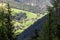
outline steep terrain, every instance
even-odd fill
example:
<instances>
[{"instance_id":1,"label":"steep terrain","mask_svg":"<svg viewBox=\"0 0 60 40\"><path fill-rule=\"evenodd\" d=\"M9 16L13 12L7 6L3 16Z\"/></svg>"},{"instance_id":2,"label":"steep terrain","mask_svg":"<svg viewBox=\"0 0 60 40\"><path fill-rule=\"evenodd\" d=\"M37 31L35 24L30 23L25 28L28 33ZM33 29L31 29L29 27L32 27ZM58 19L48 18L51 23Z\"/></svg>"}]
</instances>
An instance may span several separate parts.
<instances>
[{"instance_id":1,"label":"steep terrain","mask_svg":"<svg viewBox=\"0 0 60 40\"><path fill-rule=\"evenodd\" d=\"M4 0L2 1L8 3L9 2L11 7L20 9L29 11L34 13L38 13L43 12L46 10L47 6L51 6L52 8L52 3L51 5L50 0ZM1 3L2 0L0 0Z\"/></svg>"},{"instance_id":2,"label":"steep terrain","mask_svg":"<svg viewBox=\"0 0 60 40\"><path fill-rule=\"evenodd\" d=\"M28 28L30 25L32 25L34 22L37 21L38 19L41 19L43 17L48 14L47 13L44 13L44 15L43 14L39 14L37 15L37 13L40 13L40 12L45 12L46 9L47 8L47 6L51 6L52 7L52 5L50 4L50 2L46 0L3 0L4 3L9 3L11 8L12 8L12 16L14 17L12 19L13 19L12 23L16 23L13 25L16 28L14 29L15 35L18 35L20 33L23 32L26 28ZM0 0L0 3L2 0ZM30 11L28 12L28 11ZM36 14L35 13L36 13ZM21 17L22 16L22 17Z\"/></svg>"}]
</instances>

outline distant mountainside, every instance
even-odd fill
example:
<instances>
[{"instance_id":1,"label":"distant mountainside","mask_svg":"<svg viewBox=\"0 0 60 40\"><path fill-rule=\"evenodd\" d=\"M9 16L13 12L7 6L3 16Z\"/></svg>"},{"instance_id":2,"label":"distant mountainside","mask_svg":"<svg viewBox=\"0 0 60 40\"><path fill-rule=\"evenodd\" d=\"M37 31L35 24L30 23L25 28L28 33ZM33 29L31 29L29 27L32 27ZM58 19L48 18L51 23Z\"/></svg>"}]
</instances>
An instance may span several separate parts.
<instances>
[{"instance_id":1,"label":"distant mountainside","mask_svg":"<svg viewBox=\"0 0 60 40\"><path fill-rule=\"evenodd\" d=\"M51 5L50 0L4 0L2 1L8 3L9 2L11 7L20 9L30 11L36 13L44 12L46 10L47 6L48 6L52 7L52 3ZM0 1L1 3L1 0Z\"/></svg>"}]
</instances>

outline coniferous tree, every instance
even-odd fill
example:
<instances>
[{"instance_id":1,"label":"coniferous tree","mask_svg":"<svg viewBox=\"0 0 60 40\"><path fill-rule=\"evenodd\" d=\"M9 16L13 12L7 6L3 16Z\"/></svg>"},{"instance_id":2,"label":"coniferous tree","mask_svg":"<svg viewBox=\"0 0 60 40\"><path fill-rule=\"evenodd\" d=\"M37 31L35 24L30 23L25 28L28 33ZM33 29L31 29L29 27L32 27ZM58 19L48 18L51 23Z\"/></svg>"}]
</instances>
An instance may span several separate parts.
<instances>
[{"instance_id":1,"label":"coniferous tree","mask_svg":"<svg viewBox=\"0 0 60 40\"><path fill-rule=\"evenodd\" d=\"M58 40L57 37L56 33L57 31L57 25L56 25L58 20L56 19L58 18L56 14L59 12L56 12L59 6L58 5L58 0L55 0L53 4L53 7L48 9L49 13L49 17L48 15L49 19L49 26L48 24L49 30L49 40ZM55 12L57 13L54 13Z\"/></svg>"},{"instance_id":2,"label":"coniferous tree","mask_svg":"<svg viewBox=\"0 0 60 40\"><path fill-rule=\"evenodd\" d=\"M11 18L11 10L9 4L9 2L7 6L8 6L7 10L8 8L7 18L6 16L7 20L6 23L7 31L7 35L10 40L14 40L13 33L14 35L13 30L13 29L11 21L12 21Z\"/></svg>"},{"instance_id":3,"label":"coniferous tree","mask_svg":"<svg viewBox=\"0 0 60 40\"><path fill-rule=\"evenodd\" d=\"M14 40L13 33L13 29L11 21L12 21L11 18L11 12L9 4L7 4L7 10L4 10L2 6L2 10L1 8L2 11L0 13L0 40ZM3 3L2 4L3 6ZM5 12L6 11L8 12Z\"/></svg>"},{"instance_id":4,"label":"coniferous tree","mask_svg":"<svg viewBox=\"0 0 60 40\"><path fill-rule=\"evenodd\" d=\"M57 32L56 30L57 34L56 34L58 38L58 40L60 40L60 25L58 23L57 26Z\"/></svg>"},{"instance_id":5,"label":"coniferous tree","mask_svg":"<svg viewBox=\"0 0 60 40\"><path fill-rule=\"evenodd\" d=\"M0 25L1 25L0 28L0 40L8 40L8 38L6 32L6 27L4 23L5 23L4 20L4 16L3 18L4 12L3 10L1 13L1 17L0 20L1 18L0 22L1 20Z\"/></svg>"},{"instance_id":6,"label":"coniferous tree","mask_svg":"<svg viewBox=\"0 0 60 40\"><path fill-rule=\"evenodd\" d=\"M51 27L52 29L52 25L51 25L53 21L52 21L51 17L52 13L52 8L48 8L49 13L48 16L48 27L49 31L48 29L49 35L49 40L52 40L52 34L51 36L52 31Z\"/></svg>"},{"instance_id":7,"label":"coniferous tree","mask_svg":"<svg viewBox=\"0 0 60 40\"><path fill-rule=\"evenodd\" d=\"M60 40L60 23L59 25L60 21L60 18L59 20L60 16L60 8L59 4L60 0L55 0L54 3L54 5L53 5L56 11L56 15L57 13L58 15L56 19L57 23L56 21L57 28L56 26L57 31L56 29L56 35L58 39L59 40ZM59 23L58 24L58 22L59 22Z\"/></svg>"},{"instance_id":8,"label":"coniferous tree","mask_svg":"<svg viewBox=\"0 0 60 40\"><path fill-rule=\"evenodd\" d=\"M56 34L57 40L60 40L60 36L59 38L60 34L59 35L60 32L60 24L57 22L60 22L59 19L60 21L59 17L60 18L59 14L60 16L60 11L59 13L60 9L59 4L60 0L55 0L53 4L55 11L57 16L56 17L55 19L57 27L56 25L56 32L57 36ZM57 14L58 14L59 15L57 15Z\"/></svg>"},{"instance_id":9,"label":"coniferous tree","mask_svg":"<svg viewBox=\"0 0 60 40\"><path fill-rule=\"evenodd\" d=\"M4 15L3 4L2 2L2 6L0 10L1 10L0 13L0 40L8 40L8 38L6 32L6 28L4 20L5 20L4 17L5 13Z\"/></svg>"}]
</instances>

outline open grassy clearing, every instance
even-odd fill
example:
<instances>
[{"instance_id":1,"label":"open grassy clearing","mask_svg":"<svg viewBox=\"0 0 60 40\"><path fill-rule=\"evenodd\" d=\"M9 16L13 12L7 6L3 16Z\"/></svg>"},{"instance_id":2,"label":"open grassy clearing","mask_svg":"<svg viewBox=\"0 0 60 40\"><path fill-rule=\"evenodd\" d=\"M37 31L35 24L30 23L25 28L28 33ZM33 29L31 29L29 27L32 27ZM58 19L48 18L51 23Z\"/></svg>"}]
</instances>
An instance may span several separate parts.
<instances>
[{"instance_id":1,"label":"open grassy clearing","mask_svg":"<svg viewBox=\"0 0 60 40\"><path fill-rule=\"evenodd\" d=\"M27 17L25 20L22 20L23 23L21 23L13 19L14 25L12 26L17 26L17 25L22 28L20 25L24 26L23 29L26 29L27 28L34 23L34 21L32 22L31 18L37 18L37 15L31 12L21 10L17 9L11 8L12 13L11 13L13 17L15 14L18 14L22 12L26 13ZM19 29L14 32L15 34L13 35L16 35L24 31L24 30ZM25 21L26 20L28 21Z\"/></svg>"},{"instance_id":2,"label":"open grassy clearing","mask_svg":"<svg viewBox=\"0 0 60 40\"><path fill-rule=\"evenodd\" d=\"M39 17L37 17L37 14L31 12L25 11L24 10L19 10L19 9L11 8L12 13L11 14L13 16L17 14L20 14L21 12L25 13L27 17L26 19L22 20L22 23L20 22L20 20L18 21L14 19L12 20L12 23L14 23L14 25L13 25L14 27L18 27L18 29L17 30L15 30L16 28L14 29L14 32L15 34L14 35L16 36L17 35L25 30L25 29L27 29L30 25L32 25L34 22L37 21L37 19L42 18L44 15L41 14ZM5 4L3 6L4 6L4 10L8 10L5 8ZM27 20L26 22L25 20ZM36 19L36 18L38 18ZM32 19L34 19L32 20ZM23 27L22 27L23 26ZM23 29L23 30L22 30Z\"/></svg>"},{"instance_id":3,"label":"open grassy clearing","mask_svg":"<svg viewBox=\"0 0 60 40\"><path fill-rule=\"evenodd\" d=\"M38 18L37 14L30 12L26 11L13 8L11 8L12 13L10 14L13 16L17 15L15 14L20 14L22 12L26 14L27 18L21 21L23 22L21 24L20 20L18 21L14 19L13 18L12 23L14 23L14 25L12 25L16 28L12 31L16 34L13 35L15 36L21 33L31 25L36 21L39 19L40 19L48 13L43 14L45 15L40 14ZM5 3L4 5L2 5L4 8L4 10L7 10L5 7ZM16 31L15 29L18 27L18 29ZM1 27L1 23L0 25ZM5 12L6 12L7 11L5 11ZM33 19L33 20L32 21L32 19ZM26 20L28 21L25 21Z\"/></svg>"},{"instance_id":4,"label":"open grassy clearing","mask_svg":"<svg viewBox=\"0 0 60 40\"><path fill-rule=\"evenodd\" d=\"M23 23L21 23L17 21L12 20L15 22L14 26L16 26L17 25L24 29L24 30L19 29L14 32L15 34L13 35L17 35L21 33L26 29L36 21L39 19L40 19L44 16L48 14L46 12L44 15L42 14L41 13L39 17L37 17L37 14L30 12L17 9L11 8L12 12L12 15L14 15L18 13L22 12L26 13L27 17L27 19L23 20ZM34 19L34 21L31 20L31 18L36 18L38 19ZM22 27L19 25L23 25L25 27ZM28 18L29 20L27 20ZM26 20L28 21L25 21Z\"/></svg>"},{"instance_id":5,"label":"open grassy clearing","mask_svg":"<svg viewBox=\"0 0 60 40\"><path fill-rule=\"evenodd\" d=\"M21 10L17 9L11 8L12 12L13 10L12 15L16 15L14 14L22 12L26 13L27 17L27 19L34 18L38 17L37 16L37 15L31 12Z\"/></svg>"}]
</instances>

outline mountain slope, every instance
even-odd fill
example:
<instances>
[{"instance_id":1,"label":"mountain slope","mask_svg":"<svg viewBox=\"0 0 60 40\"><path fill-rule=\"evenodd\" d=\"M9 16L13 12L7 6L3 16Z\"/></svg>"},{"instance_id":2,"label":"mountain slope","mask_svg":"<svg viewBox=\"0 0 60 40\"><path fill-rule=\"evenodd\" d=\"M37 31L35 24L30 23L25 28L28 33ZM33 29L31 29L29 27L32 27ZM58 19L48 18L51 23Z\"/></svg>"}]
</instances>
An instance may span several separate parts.
<instances>
[{"instance_id":1,"label":"mountain slope","mask_svg":"<svg viewBox=\"0 0 60 40\"><path fill-rule=\"evenodd\" d=\"M34 13L38 13L43 12L46 10L47 6L52 6L50 2L50 0L4 0L2 1L8 3L9 2L11 7L20 9L29 11ZM1 3L1 0L0 1Z\"/></svg>"}]
</instances>

